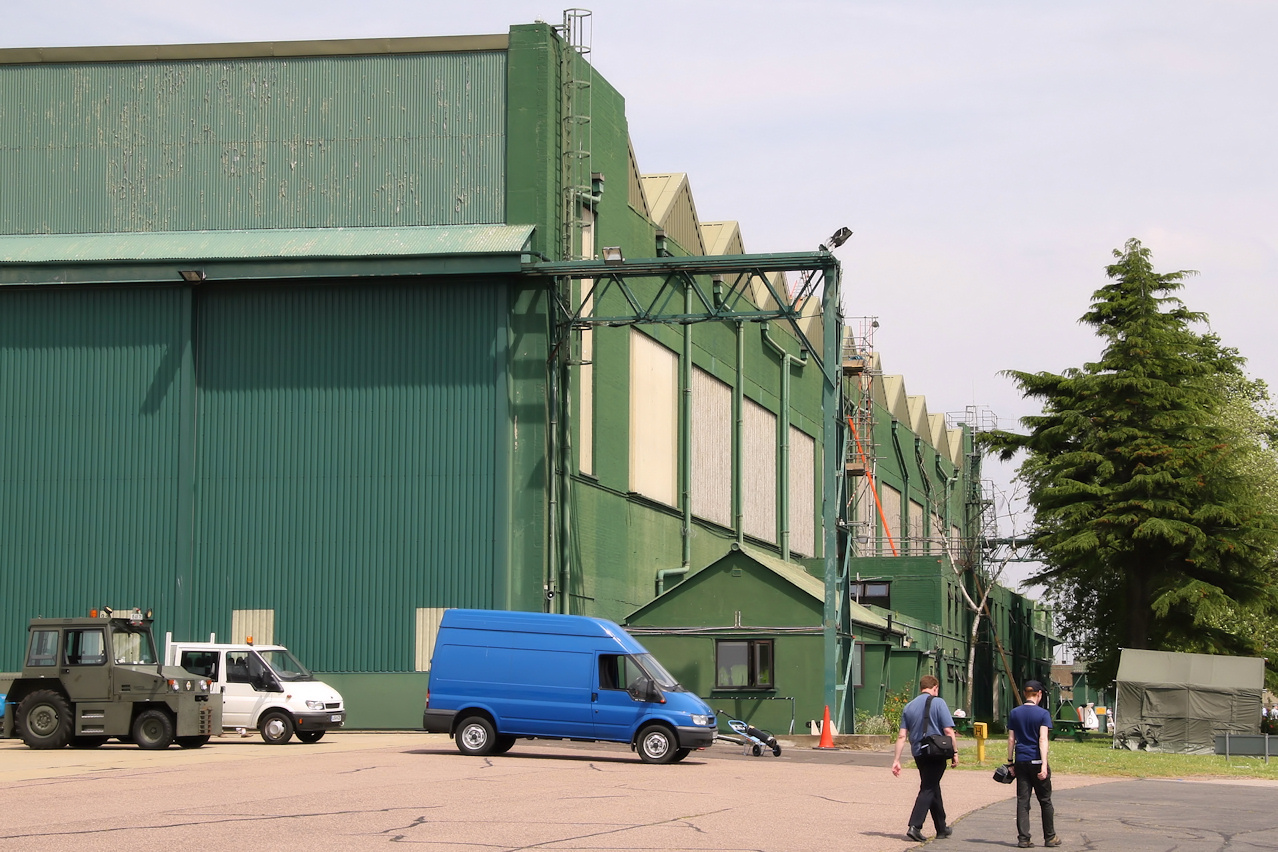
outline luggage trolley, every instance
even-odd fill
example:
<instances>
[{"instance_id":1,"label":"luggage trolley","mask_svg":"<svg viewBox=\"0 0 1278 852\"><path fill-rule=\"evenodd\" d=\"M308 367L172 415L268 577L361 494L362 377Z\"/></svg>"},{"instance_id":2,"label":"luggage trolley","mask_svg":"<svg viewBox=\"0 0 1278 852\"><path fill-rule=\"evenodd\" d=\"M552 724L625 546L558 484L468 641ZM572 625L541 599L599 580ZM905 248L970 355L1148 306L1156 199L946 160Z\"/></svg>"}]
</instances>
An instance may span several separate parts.
<instances>
[{"instance_id":1,"label":"luggage trolley","mask_svg":"<svg viewBox=\"0 0 1278 852\"><path fill-rule=\"evenodd\" d=\"M744 754L755 756L761 756L765 749L770 751L773 756L780 756L782 750L775 737L772 733L755 727L741 720L731 719L722 711L716 711L716 716L722 716L726 719L729 726L740 738L739 739L716 733L716 739L721 740L743 746Z\"/></svg>"}]
</instances>

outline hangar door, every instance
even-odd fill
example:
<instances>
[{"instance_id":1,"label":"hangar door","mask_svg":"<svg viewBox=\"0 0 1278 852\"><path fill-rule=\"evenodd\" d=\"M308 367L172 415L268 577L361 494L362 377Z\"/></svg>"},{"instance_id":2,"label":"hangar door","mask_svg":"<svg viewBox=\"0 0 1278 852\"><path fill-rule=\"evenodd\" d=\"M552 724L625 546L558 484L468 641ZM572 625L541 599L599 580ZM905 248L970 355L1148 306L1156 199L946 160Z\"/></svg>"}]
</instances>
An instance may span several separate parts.
<instances>
[{"instance_id":1,"label":"hangar door","mask_svg":"<svg viewBox=\"0 0 1278 852\"><path fill-rule=\"evenodd\" d=\"M415 608L494 605L503 517L498 482L504 480L506 289L500 278L443 284L444 278L400 282L87 289L29 289L0 295L1 392L7 423L0 465L5 505L0 531L7 543L5 608L18 620L38 612L76 614L88 604L155 606L160 628L185 638L229 637L231 610L272 610L276 637L305 648L308 665L327 671L412 671Z\"/></svg>"}]
</instances>

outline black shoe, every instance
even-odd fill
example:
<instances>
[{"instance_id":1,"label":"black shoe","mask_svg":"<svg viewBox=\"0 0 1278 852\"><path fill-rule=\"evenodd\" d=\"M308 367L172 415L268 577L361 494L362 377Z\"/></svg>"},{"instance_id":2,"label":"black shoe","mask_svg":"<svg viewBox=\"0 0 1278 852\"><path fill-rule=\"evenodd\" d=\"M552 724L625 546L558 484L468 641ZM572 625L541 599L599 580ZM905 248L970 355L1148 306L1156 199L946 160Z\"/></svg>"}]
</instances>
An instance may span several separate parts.
<instances>
[{"instance_id":1,"label":"black shoe","mask_svg":"<svg viewBox=\"0 0 1278 852\"><path fill-rule=\"evenodd\" d=\"M1046 847L1057 847L1061 846L1061 841L1057 835L1052 835L1050 838L1046 839L1043 845Z\"/></svg>"},{"instance_id":2,"label":"black shoe","mask_svg":"<svg viewBox=\"0 0 1278 852\"><path fill-rule=\"evenodd\" d=\"M909 826L906 833L907 838L913 841L922 843L927 841L919 828L913 826Z\"/></svg>"},{"instance_id":3,"label":"black shoe","mask_svg":"<svg viewBox=\"0 0 1278 852\"><path fill-rule=\"evenodd\" d=\"M1030 840L1022 839L1017 844L1018 848L1032 848L1034 844Z\"/></svg>"},{"instance_id":4,"label":"black shoe","mask_svg":"<svg viewBox=\"0 0 1278 852\"><path fill-rule=\"evenodd\" d=\"M937 830L936 839L943 839L951 837L953 833L953 826L945 826L947 827Z\"/></svg>"}]
</instances>

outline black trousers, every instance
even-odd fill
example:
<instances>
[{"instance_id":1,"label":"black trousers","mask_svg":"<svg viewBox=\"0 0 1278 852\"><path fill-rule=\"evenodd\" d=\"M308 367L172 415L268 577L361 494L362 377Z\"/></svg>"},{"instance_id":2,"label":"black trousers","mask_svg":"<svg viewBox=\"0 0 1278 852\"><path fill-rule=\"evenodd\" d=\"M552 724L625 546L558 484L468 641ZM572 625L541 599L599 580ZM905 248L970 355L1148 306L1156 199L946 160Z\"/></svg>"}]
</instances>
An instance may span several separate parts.
<instances>
[{"instance_id":1,"label":"black trousers","mask_svg":"<svg viewBox=\"0 0 1278 852\"><path fill-rule=\"evenodd\" d=\"M1015 772L1017 784L1017 823L1018 839L1027 841L1031 839L1030 828L1030 795L1032 790L1039 802L1045 842L1055 835L1054 822L1054 809L1051 797L1052 790L1050 766L1047 779L1038 779L1041 764L1018 760L1015 764Z\"/></svg>"},{"instance_id":2,"label":"black trousers","mask_svg":"<svg viewBox=\"0 0 1278 852\"><path fill-rule=\"evenodd\" d=\"M915 762L920 775L920 787L908 825L921 829L926 816L930 812L935 827L938 832L942 831L947 825L941 790L941 780L949 763L949 759L927 755L915 756Z\"/></svg>"}]
</instances>

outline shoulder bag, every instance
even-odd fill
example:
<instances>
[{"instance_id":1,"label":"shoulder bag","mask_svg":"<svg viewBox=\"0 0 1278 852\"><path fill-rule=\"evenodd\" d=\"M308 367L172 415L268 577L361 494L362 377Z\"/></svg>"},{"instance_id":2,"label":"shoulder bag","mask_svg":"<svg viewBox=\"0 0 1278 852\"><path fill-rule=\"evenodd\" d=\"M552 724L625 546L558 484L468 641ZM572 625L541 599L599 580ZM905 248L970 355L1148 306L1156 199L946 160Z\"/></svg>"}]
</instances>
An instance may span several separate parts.
<instances>
[{"instance_id":1,"label":"shoulder bag","mask_svg":"<svg viewBox=\"0 0 1278 852\"><path fill-rule=\"evenodd\" d=\"M928 734L932 724L930 712L930 706L935 697L930 694L925 702L924 713L925 718L924 735L921 740L920 746L922 754L949 759L954 758L956 754L953 739L943 733Z\"/></svg>"}]
</instances>

